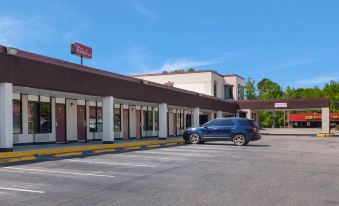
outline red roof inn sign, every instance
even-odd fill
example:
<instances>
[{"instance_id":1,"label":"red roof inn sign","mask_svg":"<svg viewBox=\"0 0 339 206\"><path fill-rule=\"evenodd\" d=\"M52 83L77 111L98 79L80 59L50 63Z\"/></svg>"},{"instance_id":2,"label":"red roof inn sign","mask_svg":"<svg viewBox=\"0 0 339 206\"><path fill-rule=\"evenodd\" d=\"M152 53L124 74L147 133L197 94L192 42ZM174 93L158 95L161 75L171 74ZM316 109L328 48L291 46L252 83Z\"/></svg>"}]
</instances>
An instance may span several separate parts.
<instances>
[{"instance_id":1,"label":"red roof inn sign","mask_svg":"<svg viewBox=\"0 0 339 206\"><path fill-rule=\"evenodd\" d=\"M76 55L84 58L91 59L92 57L92 48L89 47L81 44L79 43L75 43L71 44L71 54L75 54Z\"/></svg>"}]
</instances>

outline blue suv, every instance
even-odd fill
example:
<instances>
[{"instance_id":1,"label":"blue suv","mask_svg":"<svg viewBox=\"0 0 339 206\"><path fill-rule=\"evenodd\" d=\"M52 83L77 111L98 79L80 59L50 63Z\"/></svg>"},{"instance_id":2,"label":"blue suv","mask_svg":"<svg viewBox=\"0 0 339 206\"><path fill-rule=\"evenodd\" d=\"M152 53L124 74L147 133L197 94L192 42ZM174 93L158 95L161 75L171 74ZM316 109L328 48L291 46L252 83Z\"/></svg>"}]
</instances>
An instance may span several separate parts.
<instances>
[{"instance_id":1,"label":"blue suv","mask_svg":"<svg viewBox=\"0 0 339 206\"><path fill-rule=\"evenodd\" d=\"M220 140L233 141L235 145L242 146L247 145L251 141L256 141L262 138L260 134L258 124L254 121L249 119L243 118L218 118L210 121L198 127L188 129L184 132L183 137L186 143L196 144L200 143L204 143L206 141L216 141Z\"/></svg>"}]
</instances>

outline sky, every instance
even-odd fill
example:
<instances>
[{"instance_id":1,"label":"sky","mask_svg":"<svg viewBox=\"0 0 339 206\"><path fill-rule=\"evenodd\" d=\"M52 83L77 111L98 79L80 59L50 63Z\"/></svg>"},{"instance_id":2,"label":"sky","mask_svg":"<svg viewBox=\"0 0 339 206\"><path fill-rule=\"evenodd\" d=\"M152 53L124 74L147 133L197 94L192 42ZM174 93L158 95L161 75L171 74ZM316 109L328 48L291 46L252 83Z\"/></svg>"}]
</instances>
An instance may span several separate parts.
<instances>
[{"instance_id":1,"label":"sky","mask_svg":"<svg viewBox=\"0 0 339 206\"><path fill-rule=\"evenodd\" d=\"M215 70L222 74L239 74L246 79L250 77L258 82L263 78L268 78L280 84L284 89L288 86L297 87L321 87L331 80L339 80L339 1L335 0L219 0L146 0L142 1L134 0L55 0L51 1L41 0L0 0L0 45L8 46L76 63L80 62L79 58L70 54L70 43L77 42L93 47L93 59L84 61L85 65L126 75L133 74L153 73L193 67L197 70Z\"/></svg>"}]
</instances>

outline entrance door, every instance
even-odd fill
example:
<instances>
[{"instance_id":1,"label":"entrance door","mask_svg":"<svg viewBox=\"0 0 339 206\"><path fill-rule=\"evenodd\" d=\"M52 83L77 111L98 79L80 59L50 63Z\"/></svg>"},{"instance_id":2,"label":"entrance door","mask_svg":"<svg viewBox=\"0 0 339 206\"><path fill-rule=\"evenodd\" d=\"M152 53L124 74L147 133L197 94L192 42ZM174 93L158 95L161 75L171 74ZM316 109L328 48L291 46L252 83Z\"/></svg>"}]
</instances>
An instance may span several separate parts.
<instances>
[{"instance_id":1,"label":"entrance door","mask_svg":"<svg viewBox=\"0 0 339 206\"><path fill-rule=\"evenodd\" d=\"M173 113L173 135L176 136L177 136L177 114L175 113Z\"/></svg>"},{"instance_id":2,"label":"entrance door","mask_svg":"<svg viewBox=\"0 0 339 206\"><path fill-rule=\"evenodd\" d=\"M123 112L123 137L124 139L128 139L129 135L129 111L128 109L124 109Z\"/></svg>"},{"instance_id":3,"label":"entrance door","mask_svg":"<svg viewBox=\"0 0 339 206\"><path fill-rule=\"evenodd\" d=\"M141 138L141 112L140 110L136 110L136 136L137 138Z\"/></svg>"},{"instance_id":4,"label":"entrance door","mask_svg":"<svg viewBox=\"0 0 339 206\"><path fill-rule=\"evenodd\" d=\"M78 141L86 141L86 110L85 106L81 105L78 105L77 108L77 131Z\"/></svg>"},{"instance_id":5,"label":"entrance door","mask_svg":"<svg viewBox=\"0 0 339 206\"><path fill-rule=\"evenodd\" d=\"M66 121L65 104L56 104L56 142L59 143L65 143L66 141Z\"/></svg>"}]
</instances>

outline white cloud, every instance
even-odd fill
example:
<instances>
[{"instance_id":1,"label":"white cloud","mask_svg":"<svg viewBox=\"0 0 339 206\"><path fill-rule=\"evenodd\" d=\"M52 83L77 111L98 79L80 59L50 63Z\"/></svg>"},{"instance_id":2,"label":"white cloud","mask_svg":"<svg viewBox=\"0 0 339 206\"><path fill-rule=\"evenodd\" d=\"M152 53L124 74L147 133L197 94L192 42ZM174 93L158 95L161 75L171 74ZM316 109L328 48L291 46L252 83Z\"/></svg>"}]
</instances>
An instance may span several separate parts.
<instances>
[{"instance_id":1,"label":"white cloud","mask_svg":"<svg viewBox=\"0 0 339 206\"><path fill-rule=\"evenodd\" d=\"M310 58L303 58L305 59L294 60L287 62L286 62L276 65L275 65L264 69L267 70L272 70L276 71L277 70L281 70L289 68L297 67L298 66L310 64L314 62L314 60Z\"/></svg>"},{"instance_id":2,"label":"white cloud","mask_svg":"<svg viewBox=\"0 0 339 206\"><path fill-rule=\"evenodd\" d=\"M13 44L17 41L19 37L21 32L21 28L23 23L20 20L8 17L0 16L0 44L9 45Z\"/></svg>"},{"instance_id":3,"label":"white cloud","mask_svg":"<svg viewBox=\"0 0 339 206\"><path fill-rule=\"evenodd\" d=\"M161 70L172 71L178 69L185 69L193 67L197 67L209 65L220 63L219 61L213 60L196 60L190 59L183 58L179 59L171 59L166 62L161 66Z\"/></svg>"},{"instance_id":4,"label":"white cloud","mask_svg":"<svg viewBox=\"0 0 339 206\"><path fill-rule=\"evenodd\" d=\"M319 84L328 82L332 80L337 80L339 79L337 75L337 77L329 76L323 76L325 77L320 77L308 79L302 79L297 81L297 84L309 85L314 84Z\"/></svg>"},{"instance_id":5,"label":"white cloud","mask_svg":"<svg viewBox=\"0 0 339 206\"><path fill-rule=\"evenodd\" d=\"M133 9L138 13L144 16L150 20L152 22L154 21L156 16L155 16L154 12L149 9L146 7L140 4L138 4L134 2L132 4Z\"/></svg>"},{"instance_id":6,"label":"white cloud","mask_svg":"<svg viewBox=\"0 0 339 206\"><path fill-rule=\"evenodd\" d=\"M21 19L9 16L0 16L0 43L6 46L19 47L23 47L26 45L33 45L37 42L45 42L55 33L55 29L54 29L43 21L43 20L36 18Z\"/></svg>"}]
</instances>

